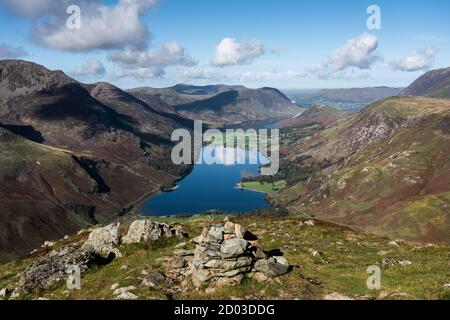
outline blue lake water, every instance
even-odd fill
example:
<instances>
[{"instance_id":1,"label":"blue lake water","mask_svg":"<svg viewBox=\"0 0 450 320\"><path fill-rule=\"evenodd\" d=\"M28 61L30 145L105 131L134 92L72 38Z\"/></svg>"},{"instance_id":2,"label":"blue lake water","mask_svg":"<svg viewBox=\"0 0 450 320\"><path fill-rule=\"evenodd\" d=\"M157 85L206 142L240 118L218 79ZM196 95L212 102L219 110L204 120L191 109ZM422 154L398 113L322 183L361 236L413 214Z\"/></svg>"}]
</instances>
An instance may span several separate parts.
<instances>
[{"instance_id":1,"label":"blue lake water","mask_svg":"<svg viewBox=\"0 0 450 320\"><path fill-rule=\"evenodd\" d=\"M259 176L259 168L261 164L266 164L267 160L259 153L257 158L249 156L244 150L227 148L217 148L209 146L202 149L202 159L212 155L216 159L215 164L195 164L192 172L186 177L178 182L176 189L170 192L165 192L151 197L141 205L140 214L146 216L155 216L183 214L187 213L196 214L212 210L218 210L224 212L248 212L260 208L270 208L269 204L265 199L265 195L261 193L238 189L237 184L245 177ZM245 159L247 164L234 164L234 161L230 162L230 152L235 152L237 158L241 160ZM250 159L254 164L249 164Z\"/></svg>"}]
</instances>

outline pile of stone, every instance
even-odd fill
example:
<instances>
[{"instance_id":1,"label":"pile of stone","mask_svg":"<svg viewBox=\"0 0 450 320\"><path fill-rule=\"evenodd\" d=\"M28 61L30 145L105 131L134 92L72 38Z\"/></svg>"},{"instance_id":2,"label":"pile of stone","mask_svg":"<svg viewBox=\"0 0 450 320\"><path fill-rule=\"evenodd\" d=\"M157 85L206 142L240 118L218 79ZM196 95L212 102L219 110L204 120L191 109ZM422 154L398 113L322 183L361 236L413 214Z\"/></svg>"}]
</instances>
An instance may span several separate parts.
<instances>
[{"instance_id":1,"label":"pile of stone","mask_svg":"<svg viewBox=\"0 0 450 320\"><path fill-rule=\"evenodd\" d=\"M289 268L289 264L286 258L279 256L270 257L267 253L262 250L256 236L244 228L242 225L228 221L224 224L213 225L208 228L204 228L202 234L192 240L196 245L192 258L187 258L188 264L191 269L193 283L197 288L207 284L214 284L218 286L227 285L240 284L246 274L265 280L278 277L288 272Z\"/></svg>"}]
</instances>

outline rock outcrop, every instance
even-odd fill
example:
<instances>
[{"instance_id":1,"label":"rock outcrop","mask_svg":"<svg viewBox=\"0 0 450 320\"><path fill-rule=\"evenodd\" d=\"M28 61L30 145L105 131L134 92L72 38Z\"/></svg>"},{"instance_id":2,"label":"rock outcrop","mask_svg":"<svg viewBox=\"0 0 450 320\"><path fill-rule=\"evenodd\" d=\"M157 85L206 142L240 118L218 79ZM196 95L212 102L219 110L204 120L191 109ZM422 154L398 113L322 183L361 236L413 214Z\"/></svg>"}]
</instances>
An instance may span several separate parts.
<instances>
[{"instance_id":1,"label":"rock outcrop","mask_svg":"<svg viewBox=\"0 0 450 320\"><path fill-rule=\"evenodd\" d=\"M103 227L97 228L91 231L86 242L81 247L77 246L65 246L57 251L55 250L42 258L35 261L27 268L20 278L18 291L20 294L25 293L33 293L45 290L68 278L70 272L74 267L79 269L80 273L84 273L93 265L103 265L121 257L119 247L122 243L126 244L153 241L165 237L169 238L175 236L186 236L186 233L179 227L173 227L167 224L148 221L150 220L137 220L131 224L127 234L121 241L120 234L120 223L114 224ZM142 283L147 286L157 285L164 280L163 276L158 276L151 274ZM118 298L123 299L130 298L127 291L118 294Z\"/></svg>"},{"instance_id":2,"label":"rock outcrop","mask_svg":"<svg viewBox=\"0 0 450 320\"><path fill-rule=\"evenodd\" d=\"M88 239L82 247L83 250L92 251L102 257L107 258L112 254L118 255L118 248L120 244L120 235L119 231L120 225L119 223L117 224L112 224L105 227L94 229L90 234Z\"/></svg>"},{"instance_id":3,"label":"rock outcrop","mask_svg":"<svg viewBox=\"0 0 450 320\"><path fill-rule=\"evenodd\" d=\"M172 227L165 223L154 222L147 219L135 221L131 224L126 235L122 239L122 244L129 244L146 242L153 241L157 240L163 237L167 238L176 237L174 236L183 237L187 234L179 227Z\"/></svg>"},{"instance_id":4,"label":"rock outcrop","mask_svg":"<svg viewBox=\"0 0 450 320\"><path fill-rule=\"evenodd\" d=\"M94 251L91 250L79 249L75 247L66 247L61 250L52 252L47 256L39 260L36 260L22 275L19 282L20 291L27 293L32 293L41 291L49 288L68 277L69 268L78 267L81 273L82 273L88 270L89 266L95 263L98 258Z\"/></svg>"}]
</instances>

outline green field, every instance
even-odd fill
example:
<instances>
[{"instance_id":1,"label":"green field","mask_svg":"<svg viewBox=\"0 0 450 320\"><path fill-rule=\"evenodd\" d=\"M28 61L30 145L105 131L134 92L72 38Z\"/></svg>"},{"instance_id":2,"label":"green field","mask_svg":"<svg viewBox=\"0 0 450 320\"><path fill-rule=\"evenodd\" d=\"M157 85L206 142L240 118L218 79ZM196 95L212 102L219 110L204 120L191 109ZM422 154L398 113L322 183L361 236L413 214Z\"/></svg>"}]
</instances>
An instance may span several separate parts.
<instances>
[{"instance_id":1,"label":"green field","mask_svg":"<svg viewBox=\"0 0 450 320\"><path fill-rule=\"evenodd\" d=\"M286 187L286 182L284 181L279 181L274 183L260 182L244 182L240 183L241 188L246 190L257 191L255 192L271 193L280 190Z\"/></svg>"}]
</instances>

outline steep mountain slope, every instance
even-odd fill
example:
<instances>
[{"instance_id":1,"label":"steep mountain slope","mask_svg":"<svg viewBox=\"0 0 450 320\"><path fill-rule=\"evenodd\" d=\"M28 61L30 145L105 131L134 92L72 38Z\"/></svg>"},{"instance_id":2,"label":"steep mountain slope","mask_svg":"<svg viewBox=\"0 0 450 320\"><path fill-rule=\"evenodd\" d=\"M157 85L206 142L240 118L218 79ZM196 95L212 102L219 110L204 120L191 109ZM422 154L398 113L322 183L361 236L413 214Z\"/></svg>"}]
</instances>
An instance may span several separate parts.
<instances>
[{"instance_id":1,"label":"steep mountain slope","mask_svg":"<svg viewBox=\"0 0 450 320\"><path fill-rule=\"evenodd\" d=\"M381 87L369 87L367 88L333 89L325 89L314 92L301 92L289 91L289 97L294 100L299 104L308 107L318 103L327 104L340 110L357 111L376 101L389 97L396 96L403 90L399 88Z\"/></svg>"},{"instance_id":2,"label":"steep mountain slope","mask_svg":"<svg viewBox=\"0 0 450 320\"><path fill-rule=\"evenodd\" d=\"M450 101L416 97L396 97L377 102L352 117L340 120L325 130L308 139L298 141L286 148L286 156L302 178L296 183L273 195L274 200L288 206L291 212L309 212L321 218L328 219L346 224L359 226L378 234L402 238L435 241L450 241L450 164L448 156L450 152ZM321 170L313 170L319 166Z\"/></svg>"},{"instance_id":3,"label":"steep mountain slope","mask_svg":"<svg viewBox=\"0 0 450 320\"><path fill-rule=\"evenodd\" d=\"M415 96L425 96L429 97L436 98L450 99L450 68L444 68L446 69L441 69L430 71L425 74L412 83L409 87L402 91L401 95L408 96L406 95Z\"/></svg>"},{"instance_id":4,"label":"steep mountain slope","mask_svg":"<svg viewBox=\"0 0 450 320\"><path fill-rule=\"evenodd\" d=\"M63 232L73 231L81 225L103 220L148 193L157 191L161 182L173 180L182 168L172 167L170 160L170 135L173 130L183 126L175 117L168 117L136 98L109 84L83 85L59 72L54 72L33 63L9 60L0 62L0 122L4 138L1 151L2 170L0 174L0 198L5 199L2 203L0 230L0 252L15 252L36 246L45 239L64 236ZM22 234L26 228L27 236ZM52 226L57 220L57 227Z\"/></svg>"},{"instance_id":5,"label":"steep mountain slope","mask_svg":"<svg viewBox=\"0 0 450 320\"><path fill-rule=\"evenodd\" d=\"M287 117L300 113L301 109L295 105L283 94L279 91L273 88L249 89L242 86L232 86L220 85L199 87L186 85L178 85L171 88L161 89L143 88L130 90L128 91L145 102L148 96L158 97L173 107L167 112L174 112L184 117L195 120L201 120L213 125L218 126L236 124L244 122L272 119Z\"/></svg>"},{"instance_id":6,"label":"steep mountain slope","mask_svg":"<svg viewBox=\"0 0 450 320\"><path fill-rule=\"evenodd\" d=\"M285 128L291 128L306 127L316 125L325 126L325 127L333 123L347 114L344 112L329 106L321 104L317 104L312 107L301 114L290 119L283 120L278 123L280 127Z\"/></svg>"}]
</instances>

